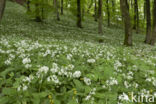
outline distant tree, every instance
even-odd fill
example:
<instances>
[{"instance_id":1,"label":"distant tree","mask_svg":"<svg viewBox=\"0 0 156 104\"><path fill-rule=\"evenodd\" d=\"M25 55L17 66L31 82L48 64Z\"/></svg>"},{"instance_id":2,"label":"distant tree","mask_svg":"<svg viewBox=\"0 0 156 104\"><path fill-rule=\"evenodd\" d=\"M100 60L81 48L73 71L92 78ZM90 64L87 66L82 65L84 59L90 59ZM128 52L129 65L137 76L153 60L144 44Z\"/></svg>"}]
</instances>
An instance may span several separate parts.
<instances>
[{"instance_id":1,"label":"distant tree","mask_svg":"<svg viewBox=\"0 0 156 104\"><path fill-rule=\"evenodd\" d=\"M93 0L91 0L91 1L88 7L87 13L89 13L90 10L93 4Z\"/></svg>"},{"instance_id":2,"label":"distant tree","mask_svg":"<svg viewBox=\"0 0 156 104\"><path fill-rule=\"evenodd\" d=\"M27 7L27 11L30 11L30 0L28 0L26 1Z\"/></svg>"},{"instance_id":3,"label":"distant tree","mask_svg":"<svg viewBox=\"0 0 156 104\"><path fill-rule=\"evenodd\" d=\"M63 15L64 11L64 0L61 0L61 15Z\"/></svg>"},{"instance_id":4,"label":"distant tree","mask_svg":"<svg viewBox=\"0 0 156 104\"><path fill-rule=\"evenodd\" d=\"M115 13L115 4L116 6L115 0L112 0L112 13Z\"/></svg>"},{"instance_id":5,"label":"distant tree","mask_svg":"<svg viewBox=\"0 0 156 104\"><path fill-rule=\"evenodd\" d=\"M6 1L7 0L0 0L0 22L1 20L4 12Z\"/></svg>"},{"instance_id":6,"label":"distant tree","mask_svg":"<svg viewBox=\"0 0 156 104\"><path fill-rule=\"evenodd\" d=\"M125 34L124 45L128 46L132 46L132 34L131 21L129 11L129 5L127 1L128 0L120 0L120 4L122 16L124 21L125 29Z\"/></svg>"},{"instance_id":7,"label":"distant tree","mask_svg":"<svg viewBox=\"0 0 156 104\"><path fill-rule=\"evenodd\" d=\"M98 3L98 30L99 34L103 34L102 27L103 18L102 9L102 4L103 6L102 0L99 0Z\"/></svg>"},{"instance_id":8,"label":"distant tree","mask_svg":"<svg viewBox=\"0 0 156 104\"><path fill-rule=\"evenodd\" d=\"M110 10L109 5L109 0L106 0L107 13L107 24L109 28L110 24L110 11L109 8Z\"/></svg>"},{"instance_id":9,"label":"distant tree","mask_svg":"<svg viewBox=\"0 0 156 104\"><path fill-rule=\"evenodd\" d=\"M151 45L154 45L156 41L156 0L154 0L153 7L153 29L151 41Z\"/></svg>"},{"instance_id":10,"label":"distant tree","mask_svg":"<svg viewBox=\"0 0 156 104\"><path fill-rule=\"evenodd\" d=\"M82 28L82 23L81 25L82 20L81 7L81 0L77 0L77 27Z\"/></svg>"},{"instance_id":11,"label":"distant tree","mask_svg":"<svg viewBox=\"0 0 156 104\"><path fill-rule=\"evenodd\" d=\"M58 0L54 0L54 5L56 16L57 20L60 21L60 20L59 7L59 5Z\"/></svg>"},{"instance_id":12,"label":"distant tree","mask_svg":"<svg viewBox=\"0 0 156 104\"><path fill-rule=\"evenodd\" d=\"M146 0L144 0L144 19L146 19Z\"/></svg>"},{"instance_id":13,"label":"distant tree","mask_svg":"<svg viewBox=\"0 0 156 104\"><path fill-rule=\"evenodd\" d=\"M150 0L146 0L146 34L145 43L150 44L151 36L151 19L150 6Z\"/></svg>"},{"instance_id":14,"label":"distant tree","mask_svg":"<svg viewBox=\"0 0 156 104\"><path fill-rule=\"evenodd\" d=\"M94 0L95 3L94 8L94 20L97 21L97 16L98 18L97 13L97 0Z\"/></svg>"},{"instance_id":15,"label":"distant tree","mask_svg":"<svg viewBox=\"0 0 156 104\"><path fill-rule=\"evenodd\" d=\"M137 34L139 30L139 17L138 4L138 0L134 0L134 24L133 29L137 30L136 31Z\"/></svg>"},{"instance_id":16,"label":"distant tree","mask_svg":"<svg viewBox=\"0 0 156 104\"><path fill-rule=\"evenodd\" d=\"M35 4L35 21L37 22L41 22L42 20L40 13L39 3L37 1Z\"/></svg>"}]
</instances>

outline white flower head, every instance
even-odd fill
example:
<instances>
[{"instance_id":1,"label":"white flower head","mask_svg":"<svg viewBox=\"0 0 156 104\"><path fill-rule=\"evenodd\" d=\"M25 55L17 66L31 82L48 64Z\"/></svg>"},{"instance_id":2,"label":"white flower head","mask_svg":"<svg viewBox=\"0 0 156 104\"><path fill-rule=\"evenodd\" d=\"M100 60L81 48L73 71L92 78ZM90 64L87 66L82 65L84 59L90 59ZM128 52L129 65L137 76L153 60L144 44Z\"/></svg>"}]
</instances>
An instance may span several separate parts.
<instances>
[{"instance_id":1,"label":"white flower head","mask_svg":"<svg viewBox=\"0 0 156 104\"><path fill-rule=\"evenodd\" d=\"M30 58L24 58L22 61L23 64L27 64L31 63L31 62Z\"/></svg>"},{"instance_id":2,"label":"white flower head","mask_svg":"<svg viewBox=\"0 0 156 104\"><path fill-rule=\"evenodd\" d=\"M46 66L44 66L40 68L39 71L40 72L42 73L43 72L46 74L49 70L50 69Z\"/></svg>"},{"instance_id":3,"label":"white flower head","mask_svg":"<svg viewBox=\"0 0 156 104\"><path fill-rule=\"evenodd\" d=\"M156 78L153 82L153 84L156 88Z\"/></svg>"},{"instance_id":4,"label":"white flower head","mask_svg":"<svg viewBox=\"0 0 156 104\"><path fill-rule=\"evenodd\" d=\"M59 80L56 75L51 75L53 76L49 76L47 79L48 82L52 81L57 84L60 83Z\"/></svg>"},{"instance_id":5,"label":"white flower head","mask_svg":"<svg viewBox=\"0 0 156 104\"><path fill-rule=\"evenodd\" d=\"M124 101L130 101L128 95L124 93L123 94L119 96L119 100Z\"/></svg>"},{"instance_id":6,"label":"white flower head","mask_svg":"<svg viewBox=\"0 0 156 104\"><path fill-rule=\"evenodd\" d=\"M7 60L4 62L6 65L10 65L11 64L11 60L7 59L9 60Z\"/></svg>"},{"instance_id":7,"label":"white flower head","mask_svg":"<svg viewBox=\"0 0 156 104\"><path fill-rule=\"evenodd\" d=\"M75 71L73 74L74 79L75 78L79 78L81 76L81 72L79 71Z\"/></svg>"},{"instance_id":8,"label":"white flower head","mask_svg":"<svg viewBox=\"0 0 156 104\"><path fill-rule=\"evenodd\" d=\"M86 84L87 85L91 85L91 80L88 78L84 77L84 81Z\"/></svg>"},{"instance_id":9,"label":"white flower head","mask_svg":"<svg viewBox=\"0 0 156 104\"><path fill-rule=\"evenodd\" d=\"M30 64L26 64L25 67L27 69L31 68L33 66Z\"/></svg>"},{"instance_id":10,"label":"white flower head","mask_svg":"<svg viewBox=\"0 0 156 104\"><path fill-rule=\"evenodd\" d=\"M87 62L90 63L95 63L95 59L88 59Z\"/></svg>"},{"instance_id":11,"label":"white flower head","mask_svg":"<svg viewBox=\"0 0 156 104\"><path fill-rule=\"evenodd\" d=\"M91 95L87 95L89 96L86 96L85 100L88 101L91 97Z\"/></svg>"},{"instance_id":12,"label":"white flower head","mask_svg":"<svg viewBox=\"0 0 156 104\"><path fill-rule=\"evenodd\" d=\"M26 91L28 88L25 84L23 87L23 91Z\"/></svg>"}]
</instances>

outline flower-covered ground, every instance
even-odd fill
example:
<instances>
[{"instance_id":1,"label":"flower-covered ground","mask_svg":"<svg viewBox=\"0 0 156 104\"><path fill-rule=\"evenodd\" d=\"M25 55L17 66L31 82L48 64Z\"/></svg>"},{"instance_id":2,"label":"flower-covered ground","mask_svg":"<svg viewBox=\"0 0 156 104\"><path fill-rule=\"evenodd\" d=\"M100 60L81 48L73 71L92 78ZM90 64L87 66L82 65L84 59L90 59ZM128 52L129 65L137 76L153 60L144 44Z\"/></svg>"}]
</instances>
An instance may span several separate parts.
<instances>
[{"instance_id":1,"label":"flower-covered ground","mask_svg":"<svg viewBox=\"0 0 156 104\"><path fill-rule=\"evenodd\" d=\"M136 102L132 102L132 92L137 95L152 95L156 97L156 46L151 46L143 44L144 35L140 34L134 34L134 43L133 47L126 47L122 45L123 39L123 30L119 27L113 26L110 28L104 27L104 36L97 35L97 23L90 19L89 21L84 21L83 29L79 29L75 27L75 22L74 18L69 19L70 16L63 16L58 23L54 18L50 18L42 23L37 23L29 19L25 13L25 9L16 4L8 2L4 18L0 26L0 104L136 104ZM145 99L143 103L139 104L146 104ZM147 104L155 104L154 102Z\"/></svg>"}]
</instances>

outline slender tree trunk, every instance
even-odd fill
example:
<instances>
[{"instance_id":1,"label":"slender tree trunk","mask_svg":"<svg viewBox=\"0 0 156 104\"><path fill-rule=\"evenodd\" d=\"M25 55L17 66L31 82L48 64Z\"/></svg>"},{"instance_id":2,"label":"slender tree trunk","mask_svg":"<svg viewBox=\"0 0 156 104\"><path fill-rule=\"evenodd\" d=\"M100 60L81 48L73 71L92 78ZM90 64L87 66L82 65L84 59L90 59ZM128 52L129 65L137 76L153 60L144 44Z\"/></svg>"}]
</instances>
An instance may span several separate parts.
<instances>
[{"instance_id":1,"label":"slender tree trunk","mask_svg":"<svg viewBox=\"0 0 156 104\"><path fill-rule=\"evenodd\" d=\"M146 19L146 0L144 0L144 19Z\"/></svg>"},{"instance_id":2,"label":"slender tree trunk","mask_svg":"<svg viewBox=\"0 0 156 104\"><path fill-rule=\"evenodd\" d=\"M153 7L153 29L151 41L151 45L154 45L156 41L156 0L154 0Z\"/></svg>"},{"instance_id":3,"label":"slender tree trunk","mask_svg":"<svg viewBox=\"0 0 156 104\"><path fill-rule=\"evenodd\" d=\"M81 13L82 11L81 16L82 20L83 19L85 15L85 10L83 6Z\"/></svg>"},{"instance_id":4,"label":"slender tree trunk","mask_svg":"<svg viewBox=\"0 0 156 104\"><path fill-rule=\"evenodd\" d=\"M114 0L112 0L112 16L113 20L114 20L115 16L115 11L116 13L115 9L115 5L116 5ZM114 18L113 18L113 17L114 17Z\"/></svg>"},{"instance_id":5,"label":"slender tree trunk","mask_svg":"<svg viewBox=\"0 0 156 104\"><path fill-rule=\"evenodd\" d=\"M62 16L64 12L63 9L64 6L63 5L64 1L62 0L61 1L61 14Z\"/></svg>"},{"instance_id":6,"label":"slender tree trunk","mask_svg":"<svg viewBox=\"0 0 156 104\"><path fill-rule=\"evenodd\" d=\"M131 7L135 6L133 4L133 0L130 0Z\"/></svg>"},{"instance_id":7,"label":"slender tree trunk","mask_svg":"<svg viewBox=\"0 0 156 104\"><path fill-rule=\"evenodd\" d=\"M40 15L39 4L37 2L35 5L35 17L36 15L35 21L38 22L42 22L41 16Z\"/></svg>"},{"instance_id":8,"label":"slender tree trunk","mask_svg":"<svg viewBox=\"0 0 156 104\"><path fill-rule=\"evenodd\" d=\"M150 0L146 0L146 15L147 13L146 18L146 24L147 22L146 27L146 34L145 43L150 44L151 36L151 19L150 6Z\"/></svg>"},{"instance_id":9,"label":"slender tree trunk","mask_svg":"<svg viewBox=\"0 0 156 104\"><path fill-rule=\"evenodd\" d=\"M27 0L26 5L27 3L27 11L30 11L30 0Z\"/></svg>"},{"instance_id":10,"label":"slender tree trunk","mask_svg":"<svg viewBox=\"0 0 156 104\"><path fill-rule=\"evenodd\" d=\"M132 46L132 34L131 21L129 12L129 8L127 0L120 0L120 5L123 18L125 26L125 36L124 45L128 46Z\"/></svg>"},{"instance_id":11,"label":"slender tree trunk","mask_svg":"<svg viewBox=\"0 0 156 104\"><path fill-rule=\"evenodd\" d=\"M42 5L42 12L41 10L42 20L44 19L44 9Z\"/></svg>"},{"instance_id":12,"label":"slender tree trunk","mask_svg":"<svg viewBox=\"0 0 156 104\"><path fill-rule=\"evenodd\" d=\"M136 33L138 33L139 25L139 17L138 4L138 0L134 0L134 24L133 29L137 30L136 31Z\"/></svg>"},{"instance_id":13,"label":"slender tree trunk","mask_svg":"<svg viewBox=\"0 0 156 104\"><path fill-rule=\"evenodd\" d=\"M95 4L94 7L95 5L94 10L94 20L97 21L97 2L98 1L94 0L95 2Z\"/></svg>"},{"instance_id":14,"label":"slender tree trunk","mask_svg":"<svg viewBox=\"0 0 156 104\"><path fill-rule=\"evenodd\" d=\"M82 28L82 27L81 20L82 22L81 13L81 0L77 0L77 27Z\"/></svg>"},{"instance_id":15,"label":"slender tree trunk","mask_svg":"<svg viewBox=\"0 0 156 104\"><path fill-rule=\"evenodd\" d=\"M59 7L58 0L54 0L54 4L56 15L57 20L60 21L59 10L58 9Z\"/></svg>"},{"instance_id":16,"label":"slender tree trunk","mask_svg":"<svg viewBox=\"0 0 156 104\"><path fill-rule=\"evenodd\" d=\"M110 17L109 4L109 0L106 0L107 12L107 22L108 28L110 25Z\"/></svg>"},{"instance_id":17,"label":"slender tree trunk","mask_svg":"<svg viewBox=\"0 0 156 104\"><path fill-rule=\"evenodd\" d=\"M88 8L87 12L88 14L93 4L93 0L91 0L91 2Z\"/></svg>"},{"instance_id":18,"label":"slender tree trunk","mask_svg":"<svg viewBox=\"0 0 156 104\"><path fill-rule=\"evenodd\" d=\"M98 30L99 34L103 34L102 27L103 18L102 9L102 0L99 0L98 3Z\"/></svg>"},{"instance_id":19,"label":"slender tree trunk","mask_svg":"<svg viewBox=\"0 0 156 104\"><path fill-rule=\"evenodd\" d=\"M115 0L112 0L112 11L114 15L115 12Z\"/></svg>"},{"instance_id":20,"label":"slender tree trunk","mask_svg":"<svg viewBox=\"0 0 156 104\"><path fill-rule=\"evenodd\" d=\"M4 12L6 1L7 0L0 0L0 22L1 20Z\"/></svg>"}]
</instances>

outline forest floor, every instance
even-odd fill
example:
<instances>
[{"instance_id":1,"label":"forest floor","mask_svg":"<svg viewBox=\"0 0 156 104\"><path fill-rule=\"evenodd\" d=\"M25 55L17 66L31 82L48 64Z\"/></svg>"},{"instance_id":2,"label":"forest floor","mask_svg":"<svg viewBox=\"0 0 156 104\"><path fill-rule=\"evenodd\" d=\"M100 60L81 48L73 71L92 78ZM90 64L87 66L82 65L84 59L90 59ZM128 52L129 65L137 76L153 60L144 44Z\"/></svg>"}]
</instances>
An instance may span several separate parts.
<instances>
[{"instance_id":1,"label":"forest floor","mask_svg":"<svg viewBox=\"0 0 156 104\"><path fill-rule=\"evenodd\" d=\"M156 46L147 45L143 43L145 36L141 34L133 34L133 47L127 47L123 46L124 32L122 28L115 26L107 27L107 25L103 26L104 31L103 35L99 35L97 29L98 24L90 18L89 20L85 19L83 22L83 27L81 30L75 26L75 18L69 14L61 16L61 21L56 21L54 16L49 17L48 19L41 23L33 22L26 14L26 9L23 7L7 1L6 9L2 23L0 25L0 93L0 104L24 104L40 104L36 102L41 102L44 104L50 104L50 97L45 97L52 94L54 103L58 104L65 102L64 104L104 104L119 104L128 104L132 101L130 92L134 92L135 94L154 95L156 96ZM76 91L74 94L70 91ZM98 43L100 39L102 42ZM54 86L49 86L50 84Z\"/></svg>"}]
</instances>

